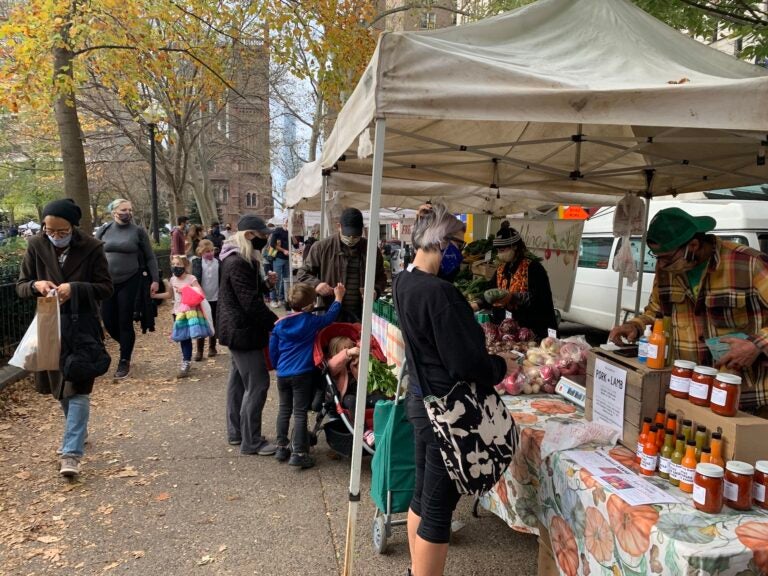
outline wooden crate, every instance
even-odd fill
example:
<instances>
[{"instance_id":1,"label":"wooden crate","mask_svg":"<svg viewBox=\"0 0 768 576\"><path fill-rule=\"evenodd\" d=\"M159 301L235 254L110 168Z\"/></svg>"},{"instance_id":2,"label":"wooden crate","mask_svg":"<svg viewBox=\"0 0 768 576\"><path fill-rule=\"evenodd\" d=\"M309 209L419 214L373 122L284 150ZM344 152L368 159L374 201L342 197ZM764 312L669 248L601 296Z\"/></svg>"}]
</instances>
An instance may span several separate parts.
<instances>
[{"instance_id":1,"label":"wooden crate","mask_svg":"<svg viewBox=\"0 0 768 576\"><path fill-rule=\"evenodd\" d=\"M471 264L471 270L474 275L483 277L487 280L489 280L493 277L497 270L498 266L497 264L489 263L483 261L479 261Z\"/></svg>"},{"instance_id":2,"label":"wooden crate","mask_svg":"<svg viewBox=\"0 0 768 576\"><path fill-rule=\"evenodd\" d=\"M626 391L624 405L624 425L621 443L632 451L636 450L637 439L641 430L644 417L654 417L659 407L665 405L665 398L670 378L671 368L656 370L650 369L644 364L633 358L625 358L596 347L589 352L587 363L587 397L585 407L585 415L588 421L592 419L592 390L594 383L595 359L599 358L626 371L627 375Z\"/></svg>"},{"instance_id":3,"label":"wooden crate","mask_svg":"<svg viewBox=\"0 0 768 576\"><path fill-rule=\"evenodd\" d=\"M557 565L552 548L549 532L540 521L539 524L539 533L538 542L539 546L538 553L538 561L537 576L560 576L560 572Z\"/></svg>"}]
</instances>

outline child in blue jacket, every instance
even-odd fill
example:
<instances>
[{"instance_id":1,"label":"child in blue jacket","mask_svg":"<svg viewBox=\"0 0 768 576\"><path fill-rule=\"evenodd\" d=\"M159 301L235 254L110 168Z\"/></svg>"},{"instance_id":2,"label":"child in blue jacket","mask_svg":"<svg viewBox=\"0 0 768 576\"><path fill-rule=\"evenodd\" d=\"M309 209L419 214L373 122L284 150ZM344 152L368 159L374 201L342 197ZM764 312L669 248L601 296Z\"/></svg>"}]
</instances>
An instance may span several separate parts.
<instances>
[{"instance_id":1,"label":"child in blue jacket","mask_svg":"<svg viewBox=\"0 0 768 576\"><path fill-rule=\"evenodd\" d=\"M277 450L274 456L281 462L288 460L289 465L310 469L315 463L309 455L309 435L307 421L307 413L311 405L314 394L314 379L313 344L317 333L337 319L346 288L338 283L334 289L335 300L324 316L316 316L312 314L316 297L314 288L307 284L300 283L294 285L289 294L288 302L294 313L284 317L277 322L271 335L269 347L271 363L276 369L279 404L277 423ZM294 418L293 435L290 448L288 435L291 413Z\"/></svg>"}]
</instances>

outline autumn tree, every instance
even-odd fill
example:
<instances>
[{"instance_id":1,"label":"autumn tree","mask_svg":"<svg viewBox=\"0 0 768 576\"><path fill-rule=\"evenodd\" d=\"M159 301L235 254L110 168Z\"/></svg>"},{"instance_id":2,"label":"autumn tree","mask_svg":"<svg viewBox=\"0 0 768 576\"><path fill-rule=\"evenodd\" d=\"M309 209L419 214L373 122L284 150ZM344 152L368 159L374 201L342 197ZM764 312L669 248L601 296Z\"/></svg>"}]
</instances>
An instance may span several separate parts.
<instances>
[{"instance_id":1,"label":"autumn tree","mask_svg":"<svg viewBox=\"0 0 768 576\"><path fill-rule=\"evenodd\" d=\"M65 194L74 198L84 211L83 227L90 226L88 186L81 120L78 114L78 100L85 86L94 84L111 92L126 110L139 112L156 96L144 88L157 85L157 79L165 78L169 85L159 102L168 113L167 122L158 125L163 129L185 113L184 95L192 91L199 97L218 102L229 83L230 72L227 68L232 46L250 17L248 8L217 0L91 0L30 0L23 5L12 9L10 18L0 29L0 104L14 111L24 107L40 109L53 106L60 142ZM170 141L171 136L160 133L158 139Z\"/></svg>"}]
</instances>

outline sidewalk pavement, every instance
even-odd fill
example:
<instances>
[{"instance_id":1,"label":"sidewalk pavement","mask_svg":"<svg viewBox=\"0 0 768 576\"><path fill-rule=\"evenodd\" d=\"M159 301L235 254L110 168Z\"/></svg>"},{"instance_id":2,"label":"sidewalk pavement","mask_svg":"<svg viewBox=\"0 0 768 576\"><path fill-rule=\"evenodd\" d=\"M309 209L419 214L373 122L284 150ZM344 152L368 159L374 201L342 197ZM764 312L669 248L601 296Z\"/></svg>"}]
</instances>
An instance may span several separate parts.
<instances>
[{"instance_id":1,"label":"sidewalk pavement","mask_svg":"<svg viewBox=\"0 0 768 576\"><path fill-rule=\"evenodd\" d=\"M349 460L335 457L322 435L314 453L318 465L311 470L297 470L270 457L244 456L226 442L224 412L229 356L223 348L217 358L194 363L190 379L175 380L180 357L177 345L167 341L168 326L161 322L162 332L138 336L131 377L118 382L102 377L92 396L90 435L80 481L71 482L59 477L56 450L61 437L62 417L53 399L37 395L27 379L0 393L0 573L11 575L63 574L210 575L308 576L341 574L348 507ZM445 575L462 576L501 574L536 575L537 542L533 536L516 533L489 512L481 510L479 520L471 515L471 499L463 498L454 517L466 525L453 536ZM371 530L374 508L369 496L370 458L364 458L357 531L354 575L403 575L409 562L405 527L394 527L387 554L379 556L373 551ZM273 383L264 416L264 432L273 439L278 397Z\"/></svg>"}]
</instances>

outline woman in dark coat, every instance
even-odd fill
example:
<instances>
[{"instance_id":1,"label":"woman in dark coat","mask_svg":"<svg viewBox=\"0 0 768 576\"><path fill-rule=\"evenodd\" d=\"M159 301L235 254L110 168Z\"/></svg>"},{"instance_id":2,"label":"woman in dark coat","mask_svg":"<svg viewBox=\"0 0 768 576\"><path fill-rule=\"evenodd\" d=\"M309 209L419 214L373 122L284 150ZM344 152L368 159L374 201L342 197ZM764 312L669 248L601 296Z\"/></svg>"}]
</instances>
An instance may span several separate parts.
<instances>
[{"instance_id":1,"label":"woman in dark coat","mask_svg":"<svg viewBox=\"0 0 768 576\"><path fill-rule=\"evenodd\" d=\"M69 313L72 284L84 285L90 284L95 301L101 301L111 296L113 288L102 243L77 229L82 211L70 198L51 202L43 208L43 227L41 233L29 239L17 286L17 294L22 298L47 296L50 291L56 289L61 306L61 314ZM60 473L64 476L74 476L80 473L80 460L83 456L90 408L89 395L93 389L94 379L72 383L74 395L64 398L61 372L39 372L35 374L37 389L42 393L50 393L59 398L65 417L65 429L61 447L61 462ZM98 310L93 310L88 299L79 298L79 313L97 314Z\"/></svg>"},{"instance_id":2,"label":"woman in dark coat","mask_svg":"<svg viewBox=\"0 0 768 576\"><path fill-rule=\"evenodd\" d=\"M219 289L216 332L222 344L230 348L231 364L227 393L227 427L229 444L240 445L241 454L273 455L277 448L262 435L262 415L270 382L265 353L269 340L269 335L278 317L265 305L264 298L270 288L259 260L259 252L266 244L269 231L263 219L252 215L244 215L238 223L238 232L224 243L220 256L221 281Z\"/></svg>"},{"instance_id":3,"label":"woman in dark coat","mask_svg":"<svg viewBox=\"0 0 768 576\"><path fill-rule=\"evenodd\" d=\"M492 241L500 264L492 279L496 288L507 290L510 294L492 304L494 322L500 323L508 310L512 315L519 326L531 329L539 339L548 336L548 328L557 329L557 323L550 284L546 270L536 257L530 254L520 234L513 228L500 229L500 235ZM488 306L486 302L478 302L479 306Z\"/></svg>"}]
</instances>

